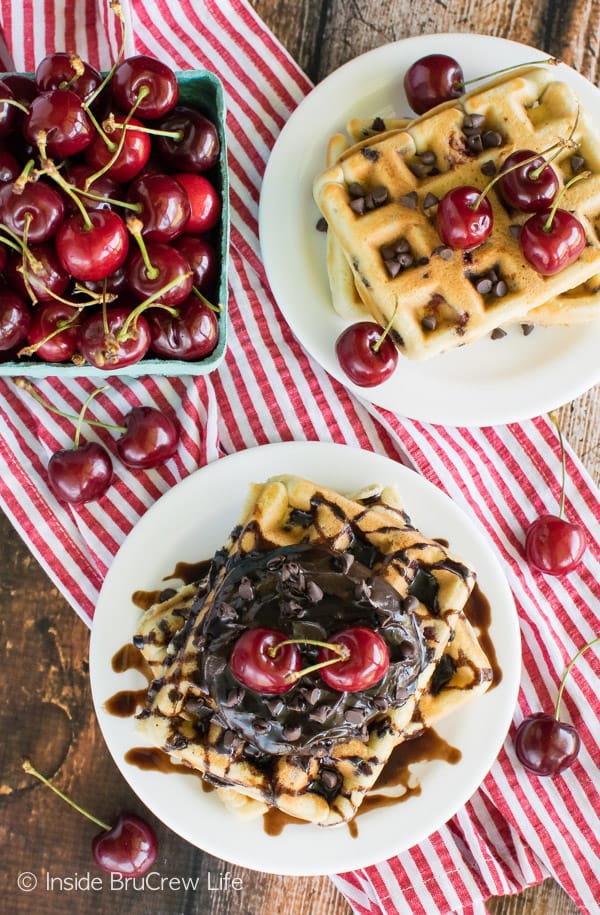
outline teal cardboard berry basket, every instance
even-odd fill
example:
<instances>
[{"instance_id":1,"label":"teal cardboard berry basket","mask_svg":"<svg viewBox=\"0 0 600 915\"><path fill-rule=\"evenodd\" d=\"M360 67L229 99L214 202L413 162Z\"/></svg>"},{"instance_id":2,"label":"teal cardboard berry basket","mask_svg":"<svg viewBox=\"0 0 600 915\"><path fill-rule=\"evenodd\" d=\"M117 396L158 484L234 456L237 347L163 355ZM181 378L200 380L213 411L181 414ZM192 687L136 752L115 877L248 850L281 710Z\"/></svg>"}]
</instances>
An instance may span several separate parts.
<instances>
[{"instance_id":1,"label":"teal cardboard berry basket","mask_svg":"<svg viewBox=\"0 0 600 915\"><path fill-rule=\"evenodd\" d=\"M214 297L221 308L218 314L219 334L217 346L209 356L199 361L168 360L149 354L137 363L123 368L111 368L105 372L90 364L52 363L43 361L33 356L0 363L0 376L105 378L111 375L138 377L149 375L176 376L209 374L220 364L224 357L227 344L228 296L229 206L229 189L225 127L226 106L223 86L218 77L209 70L192 70L176 72L180 92L179 104L197 109L213 121L218 131L220 142L220 154L218 162L209 175L221 197L222 205L220 223L212 237L216 244L220 271Z\"/></svg>"}]
</instances>

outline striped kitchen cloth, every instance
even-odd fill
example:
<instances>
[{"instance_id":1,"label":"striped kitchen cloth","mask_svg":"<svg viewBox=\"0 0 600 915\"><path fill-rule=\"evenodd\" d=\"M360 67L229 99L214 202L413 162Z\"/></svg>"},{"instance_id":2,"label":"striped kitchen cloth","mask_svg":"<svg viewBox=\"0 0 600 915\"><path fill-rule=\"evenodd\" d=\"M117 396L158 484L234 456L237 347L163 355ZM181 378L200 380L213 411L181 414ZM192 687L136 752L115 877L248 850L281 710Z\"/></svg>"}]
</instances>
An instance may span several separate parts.
<instances>
[{"instance_id":1,"label":"striped kitchen cloth","mask_svg":"<svg viewBox=\"0 0 600 915\"><path fill-rule=\"evenodd\" d=\"M219 75L226 89L231 199L230 324L227 356L218 370L203 378L106 378L109 390L91 402L89 418L117 423L126 408L143 403L176 410L184 431L178 454L163 467L142 474L120 467L114 484L101 500L76 509L59 505L48 488L45 469L51 452L72 442L73 424L44 410L8 378L0 379L0 503L22 538L81 617L89 624L103 579L120 544L149 506L183 477L223 454L282 439L334 441L373 451L410 464L478 520L497 550L519 610L524 659L521 689L511 733L486 780L464 808L426 841L392 859L332 878L357 913L402 913L408 915L483 912L488 896L518 892L550 875L558 880L583 912L600 912L599 733L600 664L593 650L583 655L564 692L564 714L576 725L583 743L577 762L558 779L535 779L515 760L512 733L525 714L553 708L558 683L567 660L599 631L600 551L597 540L600 505L597 491L568 447L566 516L587 528L590 545L578 570L554 580L535 574L523 560L523 531L542 511L554 512L561 465L559 444L552 422L543 417L510 426L469 430L437 427L401 418L353 397L302 351L272 298L260 257L257 216L261 182L269 153L289 115L311 89L309 81L244 0L154 0L122 0L129 27L127 53L150 53L177 69L209 68ZM3 32L17 69L30 70L51 50L74 50L96 67L108 69L117 51L121 32L104 0L73 0L69 5L48 0L0 0ZM75 413L95 386L90 380L48 378L35 384L42 395L67 412ZM89 436L110 445L110 433L99 430Z\"/></svg>"}]
</instances>

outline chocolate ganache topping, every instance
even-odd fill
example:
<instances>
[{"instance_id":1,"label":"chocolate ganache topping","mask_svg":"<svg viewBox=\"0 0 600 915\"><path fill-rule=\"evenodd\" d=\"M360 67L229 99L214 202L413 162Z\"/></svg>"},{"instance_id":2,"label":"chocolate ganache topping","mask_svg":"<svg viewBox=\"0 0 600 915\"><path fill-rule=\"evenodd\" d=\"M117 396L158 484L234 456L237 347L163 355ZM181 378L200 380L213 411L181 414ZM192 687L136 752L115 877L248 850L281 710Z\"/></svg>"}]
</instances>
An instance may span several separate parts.
<instances>
[{"instance_id":1,"label":"chocolate ganache topping","mask_svg":"<svg viewBox=\"0 0 600 915\"><path fill-rule=\"evenodd\" d=\"M404 600L385 579L377 575L350 553L340 553L324 546L305 543L264 552L251 552L236 560L228 571L204 621L198 659L200 689L214 699L217 709L213 717L225 728L230 740L244 739L261 754L277 755L292 752L318 754L320 746L326 750L334 739L366 738L369 721L388 709L402 705L415 689L416 681L425 663L426 651L410 607L415 598ZM390 665L381 682L362 692L338 692L327 686L316 671L301 677L288 692L280 695L262 695L239 684L227 663L237 639L247 628L264 627L283 631L289 638L326 640L348 626L365 626L376 630L388 644ZM304 668L316 663L317 647L299 644Z\"/></svg>"}]
</instances>

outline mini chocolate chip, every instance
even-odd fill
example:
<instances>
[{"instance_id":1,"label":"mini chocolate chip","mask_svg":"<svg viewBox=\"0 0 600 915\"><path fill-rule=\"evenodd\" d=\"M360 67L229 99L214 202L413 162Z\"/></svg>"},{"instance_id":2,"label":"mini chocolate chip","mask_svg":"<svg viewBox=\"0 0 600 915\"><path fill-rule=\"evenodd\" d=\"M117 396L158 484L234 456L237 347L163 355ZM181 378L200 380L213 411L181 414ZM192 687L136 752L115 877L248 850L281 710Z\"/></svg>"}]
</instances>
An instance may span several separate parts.
<instances>
[{"instance_id":1,"label":"mini chocolate chip","mask_svg":"<svg viewBox=\"0 0 600 915\"><path fill-rule=\"evenodd\" d=\"M364 195L363 197L358 197L351 200L350 205L351 208L356 215L361 216L365 213L366 205Z\"/></svg>"},{"instance_id":2,"label":"mini chocolate chip","mask_svg":"<svg viewBox=\"0 0 600 915\"><path fill-rule=\"evenodd\" d=\"M403 238L396 243L394 247L394 252L399 254L403 253L410 252L410 245L407 239Z\"/></svg>"},{"instance_id":3,"label":"mini chocolate chip","mask_svg":"<svg viewBox=\"0 0 600 915\"><path fill-rule=\"evenodd\" d=\"M324 705L320 705L315 708L309 712L308 717L312 720L316 721L323 724L329 715L331 710L328 706Z\"/></svg>"},{"instance_id":4,"label":"mini chocolate chip","mask_svg":"<svg viewBox=\"0 0 600 915\"><path fill-rule=\"evenodd\" d=\"M571 157L570 162L571 171L573 175L578 174L583 168L585 164L585 159L581 156L576 154Z\"/></svg>"},{"instance_id":5,"label":"mini chocolate chip","mask_svg":"<svg viewBox=\"0 0 600 915\"><path fill-rule=\"evenodd\" d=\"M485 277L478 280L476 284L476 289L481 295L485 295L491 292L492 288L492 282L489 278Z\"/></svg>"},{"instance_id":6,"label":"mini chocolate chip","mask_svg":"<svg viewBox=\"0 0 600 915\"><path fill-rule=\"evenodd\" d=\"M414 175L418 178L422 178L425 172L425 167L419 162L413 162L410 167Z\"/></svg>"},{"instance_id":7,"label":"mini chocolate chip","mask_svg":"<svg viewBox=\"0 0 600 915\"><path fill-rule=\"evenodd\" d=\"M428 192L425 197L423 203L423 208L427 209L438 204L439 202L439 198L431 192Z\"/></svg>"},{"instance_id":8,"label":"mini chocolate chip","mask_svg":"<svg viewBox=\"0 0 600 915\"><path fill-rule=\"evenodd\" d=\"M381 712L386 711L389 705L389 699L385 696L376 696L373 701L373 704L377 711Z\"/></svg>"},{"instance_id":9,"label":"mini chocolate chip","mask_svg":"<svg viewBox=\"0 0 600 915\"><path fill-rule=\"evenodd\" d=\"M380 247L380 252L384 260L393 260L395 257L397 249L395 245L391 244L386 244Z\"/></svg>"},{"instance_id":10,"label":"mini chocolate chip","mask_svg":"<svg viewBox=\"0 0 600 915\"><path fill-rule=\"evenodd\" d=\"M365 717L365 712L361 709L356 707L354 708L347 709L345 716L345 720L351 724L362 725Z\"/></svg>"},{"instance_id":11,"label":"mini chocolate chip","mask_svg":"<svg viewBox=\"0 0 600 915\"><path fill-rule=\"evenodd\" d=\"M185 736L181 735L176 735L168 739L167 746L167 750L182 750L188 746L188 740Z\"/></svg>"},{"instance_id":12,"label":"mini chocolate chip","mask_svg":"<svg viewBox=\"0 0 600 915\"><path fill-rule=\"evenodd\" d=\"M389 259L384 261L385 266L390 278L395 278L399 274L401 270L401 266L398 260L394 259Z\"/></svg>"},{"instance_id":13,"label":"mini chocolate chip","mask_svg":"<svg viewBox=\"0 0 600 915\"><path fill-rule=\"evenodd\" d=\"M368 160L372 162L378 161L380 154L377 150L367 146L361 148L361 154Z\"/></svg>"},{"instance_id":14,"label":"mini chocolate chip","mask_svg":"<svg viewBox=\"0 0 600 915\"><path fill-rule=\"evenodd\" d=\"M507 335L506 331L499 327L494 329L491 334L491 339L494 340L501 339Z\"/></svg>"},{"instance_id":15,"label":"mini chocolate chip","mask_svg":"<svg viewBox=\"0 0 600 915\"><path fill-rule=\"evenodd\" d=\"M429 263L429 258L426 256L420 256L417 262L419 266L424 266Z\"/></svg>"},{"instance_id":16,"label":"mini chocolate chip","mask_svg":"<svg viewBox=\"0 0 600 915\"><path fill-rule=\"evenodd\" d=\"M173 686L168 692L168 697L171 702L175 703L183 698L183 694L180 690Z\"/></svg>"},{"instance_id":17,"label":"mini chocolate chip","mask_svg":"<svg viewBox=\"0 0 600 915\"><path fill-rule=\"evenodd\" d=\"M132 642L137 649L142 649L146 643L145 636L137 634L133 636Z\"/></svg>"},{"instance_id":18,"label":"mini chocolate chip","mask_svg":"<svg viewBox=\"0 0 600 915\"><path fill-rule=\"evenodd\" d=\"M340 782L340 775L336 770L324 767L320 769L319 777L323 786L326 790L331 791L337 787Z\"/></svg>"},{"instance_id":19,"label":"mini chocolate chip","mask_svg":"<svg viewBox=\"0 0 600 915\"><path fill-rule=\"evenodd\" d=\"M471 136L467 138L467 146L469 150L475 153L480 153L483 149L483 141L481 135L477 134L478 135Z\"/></svg>"},{"instance_id":20,"label":"mini chocolate chip","mask_svg":"<svg viewBox=\"0 0 600 915\"><path fill-rule=\"evenodd\" d=\"M276 698L264 700L266 706L274 717L278 716L284 708L285 704L281 698L276 697Z\"/></svg>"},{"instance_id":21,"label":"mini chocolate chip","mask_svg":"<svg viewBox=\"0 0 600 915\"><path fill-rule=\"evenodd\" d=\"M291 725L289 724L284 726L282 730L282 734L285 740L291 741L295 741L300 737L301 733L301 727L298 725Z\"/></svg>"},{"instance_id":22,"label":"mini chocolate chip","mask_svg":"<svg viewBox=\"0 0 600 915\"><path fill-rule=\"evenodd\" d=\"M363 188L361 184L357 182L351 182L348 186L348 192L352 198L359 198L364 196L364 192Z\"/></svg>"},{"instance_id":23,"label":"mini chocolate chip","mask_svg":"<svg viewBox=\"0 0 600 915\"><path fill-rule=\"evenodd\" d=\"M483 114L472 113L474 114L467 114L464 119L463 126L473 127L480 128L483 124L485 119Z\"/></svg>"},{"instance_id":24,"label":"mini chocolate chip","mask_svg":"<svg viewBox=\"0 0 600 915\"><path fill-rule=\"evenodd\" d=\"M418 200L417 191L412 191L407 194L400 197L400 203L404 206L410 209L415 209L417 205Z\"/></svg>"},{"instance_id":25,"label":"mini chocolate chip","mask_svg":"<svg viewBox=\"0 0 600 915\"><path fill-rule=\"evenodd\" d=\"M345 574L349 571L354 561L354 555L345 551L344 553L339 553L331 557L331 565L334 570Z\"/></svg>"},{"instance_id":26,"label":"mini chocolate chip","mask_svg":"<svg viewBox=\"0 0 600 915\"><path fill-rule=\"evenodd\" d=\"M413 265L414 260L411 254L407 253L403 253L398 256L398 262L401 268L405 269Z\"/></svg>"},{"instance_id":27,"label":"mini chocolate chip","mask_svg":"<svg viewBox=\"0 0 600 915\"><path fill-rule=\"evenodd\" d=\"M521 328L524 336L527 336L532 333L534 329L534 325L532 324L521 324Z\"/></svg>"},{"instance_id":28,"label":"mini chocolate chip","mask_svg":"<svg viewBox=\"0 0 600 915\"><path fill-rule=\"evenodd\" d=\"M508 289L507 285L505 281L500 279L494 284L493 288L493 292L495 296L500 298L506 295Z\"/></svg>"},{"instance_id":29,"label":"mini chocolate chip","mask_svg":"<svg viewBox=\"0 0 600 915\"><path fill-rule=\"evenodd\" d=\"M316 687L312 688L308 688L302 689L302 694L309 706L314 706L320 697L321 693L320 689Z\"/></svg>"},{"instance_id":30,"label":"mini chocolate chip","mask_svg":"<svg viewBox=\"0 0 600 915\"><path fill-rule=\"evenodd\" d=\"M238 595L242 600L247 601L252 600L254 596L254 591L251 583L249 579L245 575L240 581L238 588Z\"/></svg>"},{"instance_id":31,"label":"mini chocolate chip","mask_svg":"<svg viewBox=\"0 0 600 915\"><path fill-rule=\"evenodd\" d=\"M373 189L372 193L372 197L373 201L376 206L380 206L386 203L388 199L388 191L386 187L382 186L378 186Z\"/></svg>"},{"instance_id":32,"label":"mini chocolate chip","mask_svg":"<svg viewBox=\"0 0 600 915\"><path fill-rule=\"evenodd\" d=\"M436 317L431 314L429 315L425 315L421 320L421 325L424 330L428 330L431 331L436 329L437 323Z\"/></svg>"},{"instance_id":33,"label":"mini chocolate chip","mask_svg":"<svg viewBox=\"0 0 600 915\"><path fill-rule=\"evenodd\" d=\"M482 134L482 138L483 144L485 148L489 148L498 147L502 145L503 140L502 136L498 131L494 130L487 130Z\"/></svg>"},{"instance_id":34,"label":"mini chocolate chip","mask_svg":"<svg viewBox=\"0 0 600 915\"><path fill-rule=\"evenodd\" d=\"M495 164L491 159L482 164L480 172L487 177L493 177L496 173L497 169Z\"/></svg>"},{"instance_id":35,"label":"mini chocolate chip","mask_svg":"<svg viewBox=\"0 0 600 915\"><path fill-rule=\"evenodd\" d=\"M227 620L236 619L238 615L234 607L230 604L226 602L222 602L218 609L218 615L220 619Z\"/></svg>"},{"instance_id":36,"label":"mini chocolate chip","mask_svg":"<svg viewBox=\"0 0 600 915\"><path fill-rule=\"evenodd\" d=\"M520 236L521 232L521 226L517 224L513 224L509 226L509 233L513 239L518 240Z\"/></svg>"},{"instance_id":37,"label":"mini chocolate chip","mask_svg":"<svg viewBox=\"0 0 600 915\"><path fill-rule=\"evenodd\" d=\"M371 130L378 132L384 131L386 128L385 122L382 117L376 116L371 125Z\"/></svg>"},{"instance_id":38,"label":"mini chocolate chip","mask_svg":"<svg viewBox=\"0 0 600 915\"><path fill-rule=\"evenodd\" d=\"M498 281L499 277L498 274L495 269L491 268L488 272L487 276L491 280L492 284L494 284Z\"/></svg>"},{"instance_id":39,"label":"mini chocolate chip","mask_svg":"<svg viewBox=\"0 0 600 915\"><path fill-rule=\"evenodd\" d=\"M440 256L444 260L450 260L453 255L453 249L447 246L441 245L432 250L432 255Z\"/></svg>"},{"instance_id":40,"label":"mini chocolate chip","mask_svg":"<svg viewBox=\"0 0 600 915\"><path fill-rule=\"evenodd\" d=\"M403 613L410 613L415 611L419 605L419 602L416 596L412 595L408 595L403 599L402 604L402 609Z\"/></svg>"},{"instance_id":41,"label":"mini chocolate chip","mask_svg":"<svg viewBox=\"0 0 600 915\"><path fill-rule=\"evenodd\" d=\"M241 703L245 695L245 691L241 687L237 687L230 690L226 697L223 701L223 705L228 708L233 708Z\"/></svg>"},{"instance_id":42,"label":"mini chocolate chip","mask_svg":"<svg viewBox=\"0 0 600 915\"><path fill-rule=\"evenodd\" d=\"M316 227L317 231L322 232L327 232L328 228L327 220L323 217L320 217L316 223Z\"/></svg>"},{"instance_id":43,"label":"mini chocolate chip","mask_svg":"<svg viewBox=\"0 0 600 915\"><path fill-rule=\"evenodd\" d=\"M418 154L421 162L426 165L432 165L437 160L433 151L428 150Z\"/></svg>"},{"instance_id":44,"label":"mini chocolate chip","mask_svg":"<svg viewBox=\"0 0 600 915\"><path fill-rule=\"evenodd\" d=\"M270 730L271 726L270 722L260 716L256 716L253 721L253 728L256 734L260 735L265 734Z\"/></svg>"},{"instance_id":45,"label":"mini chocolate chip","mask_svg":"<svg viewBox=\"0 0 600 915\"><path fill-rule=\"evenodd\" d=\"M375 205L372 193L368 193L365 197L365 206L368 211L372 211L375 207Z\"/></svg>"},{"instance_id":46,"label":"mini chocolate chip","mask_svg":"<svg viewBox=\"0 0 600 915\"><path fill-rule=\"evenodd\" d=\"M306 590L306 595L309 601L314 604L319 602L323 597L323 592L321 588L317 583L313 581L309 581Z\"/></svg>"}]
</instances>

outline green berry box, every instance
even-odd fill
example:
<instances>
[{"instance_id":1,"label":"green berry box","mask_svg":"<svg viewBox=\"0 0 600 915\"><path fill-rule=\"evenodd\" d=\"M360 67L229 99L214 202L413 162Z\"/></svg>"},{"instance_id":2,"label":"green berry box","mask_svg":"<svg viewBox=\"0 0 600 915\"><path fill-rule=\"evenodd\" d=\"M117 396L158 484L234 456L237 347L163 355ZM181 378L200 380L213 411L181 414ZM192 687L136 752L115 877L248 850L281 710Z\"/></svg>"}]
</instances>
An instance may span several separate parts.
<instances>
[{"instance_id":1,"label":"green berry box","mask_svg":"<svg viewBox=\"0 0 600 915\"><path fill-rule=\"evenodd\" d=\"M207 175L221 196L222 208L220 224L210 235L216 244L220 273L214 294L215 304L222 306L218 315L219 336L216 348L210 355L198 361L169 360L149 354L137 363L121 368L111 368L105 372L89 364L53 363L42 361L34 356L0 363L0 376L52 377L76 377L99 378L115 375L138 377L149 375L176 376L208 374L218 366L224 357L227 343L228 299L229 202L229 190L225 125L225 98L222 83L216 75L206 70L177 71L177 78L180 91L179 104L197 109L214 123L218 131L220 142L220 156L217 165Z\"/></svg>"}]
</instances>

